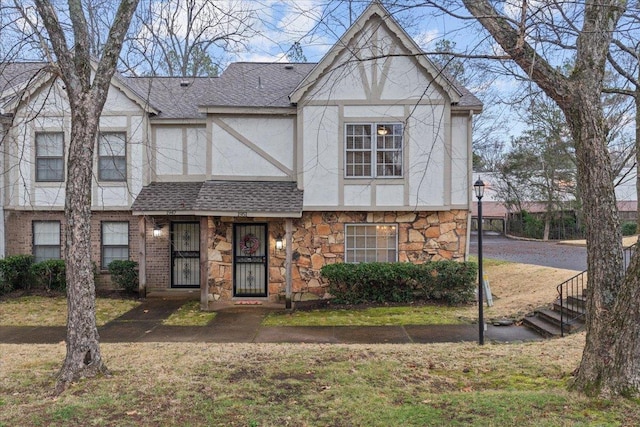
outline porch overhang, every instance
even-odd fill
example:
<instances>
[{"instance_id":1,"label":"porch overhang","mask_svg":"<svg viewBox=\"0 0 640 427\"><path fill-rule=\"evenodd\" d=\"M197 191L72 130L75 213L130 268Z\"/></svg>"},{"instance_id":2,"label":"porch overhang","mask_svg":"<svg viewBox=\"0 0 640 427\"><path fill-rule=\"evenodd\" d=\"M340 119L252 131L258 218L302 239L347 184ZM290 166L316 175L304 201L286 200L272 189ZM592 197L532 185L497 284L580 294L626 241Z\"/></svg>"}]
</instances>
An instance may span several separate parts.
<instances>
[{"instance_id":1,"label":"porch overhang","mask_svg":"<svg viewBox=\"0 0 640 427\"><path fill-rule=\"evenodd\" d=\"M295 182L269 181L218 181L190 182L155 182L143 188L132 205L132 215L170 216L189 215L200 216L255 217L282 218L298 218L302 217L303 199L303 191L298 189Z\"/></svg>"}]
</instances>

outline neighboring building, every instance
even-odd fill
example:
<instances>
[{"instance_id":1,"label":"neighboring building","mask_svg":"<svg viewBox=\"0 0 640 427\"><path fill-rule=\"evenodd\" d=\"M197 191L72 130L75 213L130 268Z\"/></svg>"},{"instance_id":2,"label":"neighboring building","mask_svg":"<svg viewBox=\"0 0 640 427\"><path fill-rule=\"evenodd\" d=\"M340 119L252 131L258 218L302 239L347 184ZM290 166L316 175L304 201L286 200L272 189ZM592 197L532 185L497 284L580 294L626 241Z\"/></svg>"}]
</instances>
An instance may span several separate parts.
<instances>
[{"instance_id":1,"label":"neighboring building","mask_svg":"<svg viewBox=\"0 0 640 427\"><path fill-rule=\"evenodd\" d=\"M519 214L514 207L509 208L503 201L498 193L500 189L505 187L505 183L497 172L473 172L473 182L481 178L486 186L482 201L483 205L483 217L486 221L494 221L489 224L493 230L506 227L506 222L510 214ZM624 168L619 174L614 183L618 210L621 222L635 221L638 213L637 204L636 175L636 168ZM521 200L522 208L530 213L541 215L546 212L547 205L543 202L528 200ZM561 207L568 212L574 210L575 198L570 194L566 194L562 201ZM477 200L473 196L472 205L472 216L474 220L474 225L477 217ZM497 224L498 220L501 225Z\"/></svg>"},{"instance_id":2,"label":"neighboring building","mask_svg":"<svg viewBox=\"0 0 640 427\"><path fill-rule=\"evenodd\" d=\"M467 251L471 176L471 118L483 107L471 93L442 74L380 5L373 3L318 64L258 63L232 63L219 78L114 78L100 123L101 134L95 150L92 227L94 260L100 272L98 285L109 286L106 268L110 260L131 258L139 263L142 291L199 288L203 305L211 298L291 298L324 297L327 291L319 273L324 264L340 262L385 261L420 262L442 259L464 259ZM11 64L3 70L3 113L12 113L4 147L4 211L7 254L34 253L39 260L63 254L65 157L71 120L62 84L45 73L31 79L43 64Z\"/></svg>"}]
</instances>

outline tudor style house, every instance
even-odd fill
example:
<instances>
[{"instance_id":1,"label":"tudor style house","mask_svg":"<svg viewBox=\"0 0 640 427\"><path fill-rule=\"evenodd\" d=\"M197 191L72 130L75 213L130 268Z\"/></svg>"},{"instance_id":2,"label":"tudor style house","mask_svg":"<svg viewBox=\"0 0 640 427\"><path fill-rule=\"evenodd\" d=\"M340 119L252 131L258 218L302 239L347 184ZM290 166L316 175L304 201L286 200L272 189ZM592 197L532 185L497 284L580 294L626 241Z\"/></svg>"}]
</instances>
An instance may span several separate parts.
<instances>
[{"instance_id":1,"label":"tudor style house","mask_svg":"<svg viewBox=\"0 0 640 427\"><path fill-rule=\"evenodd\" d=\"M295 300L326 296L327 288L319 273L324 264L339 262L395 261L420 263L429 260L466 258L470 207L472 118L483 109L480 100L440 71L377 1L368 8L318 63L233 63L217 78L114 77L101 119L94 164L92 232L93 260L99 269L98 286L110 286L107 265L118 258L138 261L141 292L192 289L199 291L203 308L212 300L259 298ZM70 128L70 116L62 82L47 73L43 63L13 63L0 68L2 155L0 179L3 225L0 254L33 253L37 260L62 257L64 242L65 158Z\"/></svg>"}]
</instances>

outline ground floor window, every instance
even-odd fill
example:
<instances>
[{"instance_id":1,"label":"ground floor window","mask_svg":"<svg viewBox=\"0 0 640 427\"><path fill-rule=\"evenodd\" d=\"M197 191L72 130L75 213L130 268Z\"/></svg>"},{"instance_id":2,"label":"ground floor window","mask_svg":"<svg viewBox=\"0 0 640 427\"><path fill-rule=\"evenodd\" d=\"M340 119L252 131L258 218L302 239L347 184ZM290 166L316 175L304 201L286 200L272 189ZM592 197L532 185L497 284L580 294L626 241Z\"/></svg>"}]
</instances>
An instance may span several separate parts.
<instances>
[{"instance_id":1,"label":"ground floor window","mask_svg":"<svg viewBox=\"0 0 640 427\"><path fill-rule=\"evenodd\" d=\"M33 254L36 262L39 262L50 259L61 259L60 230L60 221L33 221Z\"/></svg>"},{"instance_id":2,"label":"ground floor window","mask_svg":"<svg viewBox=\"0 0 640 427\"><path fill-rule=\"evenodd\" d=\"M397 262L397 225L393 224L347 224L345 227L345 262L357 263L364 262Z\"/></svg>"},{"instance_id":3,"label":"ground floor window","mask_svg":"<svg viewBox=\"0 0 640 427\"><path fill-rule=\"evenodd\" d=\"M101 264L103 269L107 269L110 263L115 260L129 260L129 222L105 222L107 221L101 223L102 243L102 255Z\"/></svg>"}]
</instances>

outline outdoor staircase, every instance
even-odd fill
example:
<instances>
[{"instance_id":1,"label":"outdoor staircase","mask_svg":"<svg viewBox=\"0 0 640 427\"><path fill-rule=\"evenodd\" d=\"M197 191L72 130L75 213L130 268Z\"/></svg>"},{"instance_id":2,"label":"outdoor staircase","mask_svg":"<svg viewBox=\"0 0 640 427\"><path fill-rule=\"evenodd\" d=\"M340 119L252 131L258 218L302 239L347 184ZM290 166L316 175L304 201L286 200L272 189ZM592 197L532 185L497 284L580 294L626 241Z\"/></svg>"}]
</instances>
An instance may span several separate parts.
<instances>
[{"instance_id":1,"label":"outdoor staircase","mask_svg":"<svg viewBox=\"0 0 640 427\"><path fill-rule=\"evenodd\" d=\"M524 317L523 324L541 334L542 336L550 338L560 337L565 334L578 332L584 328L584 321L586 313L585 305L587 298L583 295L572 295L564 299L561 304L560 299L556 300L550 308L539 309L535 311L533 316Z\"/></svg>"},{"instance_id":2,"label":"outdoor staircase","mask_svg":"<svg viewBox=\"0 0 640 427\"><path fill-rule=\"evenodd\" d=\"M550 308L539 309L535 311L533 316L525 317L523 324L533 329L545 337L559 337L582 330L584 327L586 316L586 304L587 272L583 271L557 286L558 294L558 299L554 302ZM638 246L638 243L623 249L623 268L625 272L632 255Z\"/></svg>"}]
</instances>

